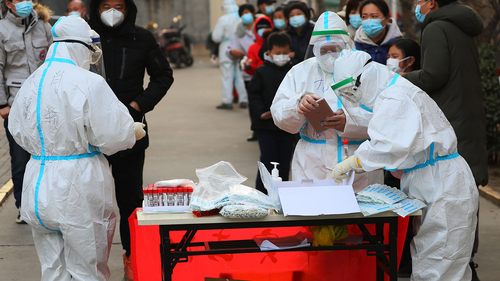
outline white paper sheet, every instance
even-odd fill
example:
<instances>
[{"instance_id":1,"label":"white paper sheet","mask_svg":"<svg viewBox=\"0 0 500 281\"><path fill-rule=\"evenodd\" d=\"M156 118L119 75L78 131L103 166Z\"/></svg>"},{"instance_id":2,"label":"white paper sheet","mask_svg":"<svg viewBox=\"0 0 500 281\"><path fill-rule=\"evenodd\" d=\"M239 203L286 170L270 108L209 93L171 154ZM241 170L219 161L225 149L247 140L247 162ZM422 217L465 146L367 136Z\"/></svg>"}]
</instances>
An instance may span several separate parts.
<instances>
[{"instance_id":1,"label":"white paper sheet","mask_svg":"<svg viewBox=\"0 0 500 281\"><path fill-rule=\"evenodd\" d=\"M254 242L255 241L262 251L276 250L283 249L289 249L293 248L306 247L310 246L308 239L304 237L300 231L298 234L292 236L268 238L254 238Z\"/></svg>"},{"instance_id":2,"label":"white paper sheet","mask_svg":"<svg viewBox=\"0 0 500 281\"><path fill-rule=\"evenodd\" d=\"M281 202L283 209L284 216L306 216L329 215L355 213L360 211L352 186L353 174L351 177L341 185L337 185L332 181L289 182L285 182L277 184Z\"/></svg>"}]
</instances>

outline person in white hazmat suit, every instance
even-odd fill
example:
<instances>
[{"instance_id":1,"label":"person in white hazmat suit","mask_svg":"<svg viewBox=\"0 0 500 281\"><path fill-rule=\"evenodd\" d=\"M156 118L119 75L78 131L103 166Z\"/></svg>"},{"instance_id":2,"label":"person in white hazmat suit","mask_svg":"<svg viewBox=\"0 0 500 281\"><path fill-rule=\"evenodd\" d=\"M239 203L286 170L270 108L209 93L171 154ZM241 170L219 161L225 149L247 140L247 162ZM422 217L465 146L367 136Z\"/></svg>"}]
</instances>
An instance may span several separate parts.
<instances>
[{"instance_id":1,"label":"person in white hazmat suit","mask_svg":"<svg viewBox=\"0 0 500 281\"><path fill-rule=\"evenodd\" d=\"M211 35L214 42L219 43L219 66L221 71L222 87L222 105L230 106L232 104L233 96L233 84L236 88L239 95L246 95L246 91L242 72L239 66L239 60L232 60L226 55L226 51L231 40L235 33L236 26L239 20L238 9L233 0L224 0L222 7L225 13L226 14L220 17Z\"/></svg>"},{"instance_id":2,"label":"person in white hazmat suit","mask_svg":"<svg viewBox=\"0 0 500 281\"><path fill-rule=\"evenodd\" d=\"M17 143L32 155L26 167L23 189L23 203L21 207L21 216L32 228L33 237L42 270L42 280L109 280L110 274L107 263L115 228L116 216L113 210L113 180L107 160L102 153L110 155L133 146L136 140L146 135L142 123L134 123L126 108L116 97L102 76L89 72L90 65L99 60L101 52L92 44L92 37L97 35L84 20L76 16L60 18L53 27L54 43L50 46L45 62L28 78L19 91L10 112L9 130Z\"/></svg>"},{"instance_id":3,"label":"person in white hazmat suit","mask_svg":"<svg viewBox=\"0 0 500 281\"><path fill-rule=\"evenodd\" d=\"M421 219L414 221L417 232L411 244L412 265L413 269L411 280L471 280L471 270L469 264L476 227L476 213L478 209L478 193L473 175L467 163L457 152L457 138L451 125L436 103L423 91L399 75L389 70L386 66L370 61L370 55L361 51L345 50L335 62L334 88L340 96L353 102L355 106L363 105L372 110L373 114L368 126L370 140L362 143L352 156L334 167L333 176L336 181L341 181L349 170L360 169L371 171L383 168L390 171L404 172L401 179L402 189L410 198L417 198L428 206L422 210Z\"/></svg>"},{"instance_id":4,"label":"person in white hazmat suit","mask_svg":"<svg viewBox=\"0 0 500 281\"><path fill-rule=\"evenodd\" d=\"M296 147L292 162L292 180L296 181L304 179L331 180L331 172L334 166L347 156L342 149L343 140L348 139L349 152L352 154L359 144L368 138L367 129L367 120L372 113L363 109L352 109L359 112L355 120L342 110L343 105L329 85L333 78L334 67L333 62L339 56L342 49L353 49L354 44L349 35L345 22L335 12L325 12L317 19L310 41L310 45L306 56L316 55L295 66L288 72L277 91L271 107L271 112L275 123L279 128L292 134L300 133L301 138ZM324 124L329 129L318 134L305 118L304 113L314 109L318 98L325 98L332 110L338 114L327 118ZM376 172L356 174L354 185L355 191L359 191L370 184L383 182L383 174L381 170Z\"/></svg>"}]
</instances>

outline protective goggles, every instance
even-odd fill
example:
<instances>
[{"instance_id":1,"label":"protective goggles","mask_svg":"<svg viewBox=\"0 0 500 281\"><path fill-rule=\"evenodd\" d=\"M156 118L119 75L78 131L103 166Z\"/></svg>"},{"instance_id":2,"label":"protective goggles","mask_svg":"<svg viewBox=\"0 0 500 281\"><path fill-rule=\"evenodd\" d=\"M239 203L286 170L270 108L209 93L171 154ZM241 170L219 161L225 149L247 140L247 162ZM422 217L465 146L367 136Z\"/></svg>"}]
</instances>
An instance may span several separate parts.
<instances>
[{"instance_id":1,"label":"protective goggles","mask_svg":"<svg viewBox=\"0 0 500 281\"><path fill-rule=\"evenodd\" d=\"M328 40L324 39L318 40L315 44L314 42L313 52L314 56L319 59L324 59L326 58L332 53L340 55L341 51L346 48L346 44L343 39L333 37L332 38Z\"/></svg>"}]
</instances>

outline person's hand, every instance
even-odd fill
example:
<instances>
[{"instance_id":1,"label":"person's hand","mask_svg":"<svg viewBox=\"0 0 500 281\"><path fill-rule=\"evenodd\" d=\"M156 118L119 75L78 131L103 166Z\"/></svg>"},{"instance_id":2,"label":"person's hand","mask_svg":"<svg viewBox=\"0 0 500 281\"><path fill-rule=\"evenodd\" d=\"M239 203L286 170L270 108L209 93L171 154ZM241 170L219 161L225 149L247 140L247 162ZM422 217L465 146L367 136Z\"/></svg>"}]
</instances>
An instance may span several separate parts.
<instances>
[{"instance_id":1,"label":"person's hand","mask_svg":"<svg viewBox=\"0 0 500 281\"><path fill-rule=\"evenodd\" d=\"M230 52L232 55L238 58L241 58L245 56L245 52L241 51L243 50L236 49L232 49Z\"/></svg>"},{"instance_id":2,"label":"person's hand","mask_svg":"<svg viewBox=\"0 0 500 281\"><path fill-rule=\"evenodd\" d=\"M348 177L347 173L353 170L357 171L362 170L362 168L357 157L354 155L346 159L336 165L335 166L332 172L332 176L334 181L338 184L342 183L343 179L347 178Z\"/></svg>"},{"instance_id":3,"label":"person's hand","mask_svg":"<svg viewBox=\"0 0 500 281\"><path fill-rule=\"evenodd\" d=\"M140 140L141 139L146 135L146 131L144 130L145 124L140 122L134 122L135 135L136 141Z\"/></svg>"},{"instance_id":4,"label":"person's hand","mask_svg":"<svg viewBox=\"0 0 500 281\"><path fill-rule=\"evenodd\" d=\"M271 113L272 112L268 111L264 113L263 113L260 118L264 120L269 119L272 117Z\"/></svg>"},{"instance_id":5,"label":"person's hand","mask_svg":"<svg viewBox=\"0 0 500 281\"><path fill-rule=\"evenodd\" d=\"M404 173L404 170L398 170L394 171L391 171L391 175L398 179L402 179L401 178Z\"/></svg>"},{"instance_id":6,"label":"person's hand","mask_svg":"<svg viewBox=\"0 0 500 281\"><path fill-rule=\"evenodd\" d=\"M295 56L295 52L290 52L289 55L290 58L294 58Z\"/></svg>"},{"instance_id":7,"label":"person's hand","mask_svg":"<svg viewBox=\"0 0 500 281\"><path fill-rule=\"evenodd\" d=\"M346 117L345 112L341 111L337 112L333 115L327 117L324 121L324 127L330 129L334 129L343 132L345 128L346 121Z\"/></svg>"},{"instance_id":8,"label":"person's hand","mask_svg":"<svg viewBox=\"0 0 500 281\"><path fill-rule=\"evenodd\" d=\"M314 109L320 105L315 101L322 98L321 97L317 95L310 92L306 91L307 94L304 95L300 101L298 106L298 110L297 110L299 114L304 114Z\"/></svg>"},{"instance_id":9,"label":"person's hand","mask_svg":"<svg viewBox=\"0 0 500 281\"><path fill-rule=\"evenodd\" d=\"M10 106L7 106L1 109L0 110L0 116L4 119L8 118L10 111Z\"/></svg>"},{"instance_id":10,"label":"person's hand","mask_svg":"<svg viewBox=\"0 0 500 281\"><path fill-rule=\"evenodd\" d=\"M136 110L136 111L141 112L139 105L136 103L138 102L132 101L129 105Z\"/></svg>"}]
</instances>

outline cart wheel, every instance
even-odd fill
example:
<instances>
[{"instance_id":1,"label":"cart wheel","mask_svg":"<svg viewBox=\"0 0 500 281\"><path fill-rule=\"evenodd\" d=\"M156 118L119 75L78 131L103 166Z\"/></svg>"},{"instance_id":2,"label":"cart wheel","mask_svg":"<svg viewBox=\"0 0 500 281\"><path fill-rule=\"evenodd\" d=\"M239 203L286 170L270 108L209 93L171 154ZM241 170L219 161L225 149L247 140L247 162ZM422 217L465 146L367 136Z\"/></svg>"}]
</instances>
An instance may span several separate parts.
<instances>
[{"instance_id":1,"label":"cart wheel","mask_svg":"<svg viewBox=\"0 0 500 281\"><path fill-rule=\"evenodd\" d=\"M176 69L177 68L181 68L181 61L182 63L181 58L181 57L182 56L178 55L175 60Z\"/></svg>"},{"instance_id":2,"label":"cart wheel","mask_svg":"<svg viewBox=\"0 0 500 281\"><path fill-rule=\"evenodd\" d=\"M191 66L194 62L194 60L192 56L188 55L187 57L186 55L186 58L184 62L186 66Z\"/></svg>"}]
</instances>

